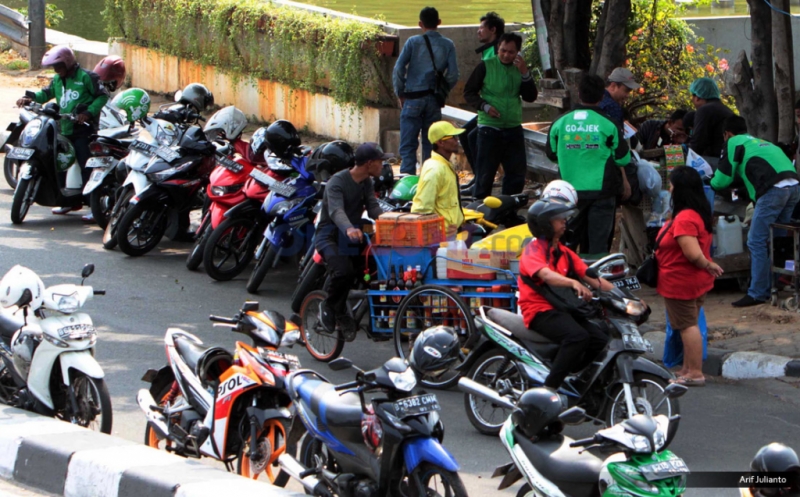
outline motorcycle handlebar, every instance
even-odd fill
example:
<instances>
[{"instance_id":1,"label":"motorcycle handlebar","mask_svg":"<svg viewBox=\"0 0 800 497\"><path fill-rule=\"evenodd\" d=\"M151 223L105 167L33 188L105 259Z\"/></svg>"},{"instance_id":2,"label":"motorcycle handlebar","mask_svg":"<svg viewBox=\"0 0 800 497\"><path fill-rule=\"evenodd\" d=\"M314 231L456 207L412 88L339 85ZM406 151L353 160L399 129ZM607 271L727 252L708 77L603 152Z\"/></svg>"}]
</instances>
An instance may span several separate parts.
<instances>
[{"instance_id":1,"label":"motorcycle handlebar","mask_svg":"<svg viewBox=\"0 0 800 497\"><path fill-rule=\"evenodd\" d=\"M209 319L210 321L215 322L235 325L239 323L236 319L219 316L211 315L210 314Z\"/></svg>"},{"instance_id":2,"label":"motorcycle handlebar","mask_svg":"<svg viewBox=\"0 0 800 497\"><path fill-rule=\"evenodd\" d=\"M598 442L598 438L596 435L592 437L584 439L580 439L570 443L570 447L582 447L594 444Z\"/></svg>"},{"instance_id":3,"label":"motorcycle handlebar","mask_svg":"<svg viewBox=\"0 0 800 497\"><path fill-rule=\"evenodd\" d=\"M356 381L351 381L353 382L350 382L335 386L335 391L349 390L350 389L360 386L360 382Z\"/></svg>"},{"instance_id":4,"label":"motorcycle handlebar","mask_svg":"<svg viewBox=\"0 0 800 497\"><path fill-rule=\"evenodd\" d=\"M106 295L106 291L104 290L94 290L93 293L93 295Z\"/></svg>"}]
</instances>

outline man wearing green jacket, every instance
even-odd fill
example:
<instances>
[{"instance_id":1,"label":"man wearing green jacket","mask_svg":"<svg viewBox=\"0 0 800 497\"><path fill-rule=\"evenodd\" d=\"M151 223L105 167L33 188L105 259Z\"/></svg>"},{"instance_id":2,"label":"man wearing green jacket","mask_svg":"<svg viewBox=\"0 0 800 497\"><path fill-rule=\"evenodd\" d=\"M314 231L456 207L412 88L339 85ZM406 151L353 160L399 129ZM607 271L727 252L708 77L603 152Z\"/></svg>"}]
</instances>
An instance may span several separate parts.
<instances>
[{"instance_id":1,"label":"man wearing green jacket","mask_svg":"<svg viewBox=\"0 0 800 497\"><path fill-rule=\"evenodd\" d=\"M751 259L751 280L747 295L731 304L735 307L745 307L764 303L770 298L771 280L770 259L768 251L771 223L789 223L795 207L800 200L800 185L794 165L778 146L747 134L747 125L744 118L734 115L725 120L723 129L725 142L717 170L711 181L711 187L715 190L721 190L729 187L737 176L743 181L751 199L756 202L747 241Z\"/></svg>"},{"instance_id":2,"label":"man wearing green jacket","mask_svg":"<svg viewBox=\"0 0 800 497\"><path fill-rule=\"evenodd\" d=\"M76 113L77 123L64 119L60 120L61 134L72 142L78 162L82 169L83 183L87 182L90 172L84 167L90 155L89 146L91 135L95 132L101 110L108 100L108 94L100 83L99 78L95 73L81 68L77 62L73 51L68 46L56 46L45 54L42 61L42 67L52 67L56 74L47 88L36 92L34 101L42 104L54 99L59 106L61 115ZM80 208L65 207L52 209L54 214L64 214ZM22 98L17 101L18 106L28 105L32 100L28 98Z\"/></svg>"},{"instance_id":3,"label":"man wearing green jacket","mask_svg":"<svg viewBox=\"0 0 800 497\"><path fill-rule=\"evenodd\" d=\"M494 177L501 162L505 173L502 188L504 196L519 193L523 190L526 171L526 160L524 139L522 127L522 101L533 102L537 98L537 90L527 66L520 52L522 41L520 36L514 33L504 33L499 39L497 47L497 57L485 59L476 67L465 86L464 95L467 102L478 110L478 133L476 159L477 175L474 192L475 199L482 199L491 195Z\"/></svg>"},{"instance_id":4,"label":"man wearing green jacket","mask_svg":"<svg viewBox=\"0 0 800 497\"><path fill-rule=\"evenodd\" d=\"M616 197L628 182L623 169L630 161L630 151L621 129L598 106L605 93L604 80L596 75L587 74L582 79L579 86L580 105L554 122L550 129L545 149L547 156L559 165L560 177L571 184L577 192L579 213L573 222L574 237L570 242L571 248L579 244L581 254L600 254L608 252L616 209Z\"/></svg>"}]
</instances>

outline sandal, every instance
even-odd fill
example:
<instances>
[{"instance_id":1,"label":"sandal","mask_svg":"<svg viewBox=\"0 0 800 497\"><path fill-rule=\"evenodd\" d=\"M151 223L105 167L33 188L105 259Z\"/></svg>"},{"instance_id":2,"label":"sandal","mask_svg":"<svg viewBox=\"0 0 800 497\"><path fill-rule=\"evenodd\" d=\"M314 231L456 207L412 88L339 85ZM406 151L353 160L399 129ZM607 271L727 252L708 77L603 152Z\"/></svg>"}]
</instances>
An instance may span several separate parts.
<instances>
[{"instance_id":1,"label":"sandal","mask_svg":"<svg viewBox=\"0 0 800 497\"><path fill-rule=\"evenodd\" d=\"M686 377L684 376L680 376L675 379L670 381L670 383L674 383L682 385L689 387L704 387L706 383L705 378L699 379Z\"/></svg>"}]
</instances>

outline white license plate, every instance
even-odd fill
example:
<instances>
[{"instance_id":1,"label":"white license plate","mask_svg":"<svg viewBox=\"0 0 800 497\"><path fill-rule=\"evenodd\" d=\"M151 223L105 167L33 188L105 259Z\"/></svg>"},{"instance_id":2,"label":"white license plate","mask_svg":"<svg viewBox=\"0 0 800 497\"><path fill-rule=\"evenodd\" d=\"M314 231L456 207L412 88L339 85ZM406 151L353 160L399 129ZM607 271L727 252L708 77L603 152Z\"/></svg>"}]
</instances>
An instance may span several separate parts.
<instances>
[{"instance_id":1,"label":"white license plate","mask_svg":"<svg viewBox=\"0 0 800 497\"><path fill-rule=\"evenodd\" d=\"M19 147L15 147L6 155L10 159L23 160L27 160L31 158L35 152L35 150L26 148Z\"/></svg>"}]
</instances>

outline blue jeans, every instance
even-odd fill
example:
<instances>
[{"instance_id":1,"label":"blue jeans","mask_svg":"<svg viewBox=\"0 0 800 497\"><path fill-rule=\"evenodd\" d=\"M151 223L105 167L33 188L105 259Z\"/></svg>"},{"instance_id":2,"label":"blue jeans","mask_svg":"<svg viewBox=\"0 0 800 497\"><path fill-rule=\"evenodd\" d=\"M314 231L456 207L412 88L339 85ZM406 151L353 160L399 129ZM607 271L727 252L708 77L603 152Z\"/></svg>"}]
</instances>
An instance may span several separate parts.
<instances>
[{"instance_id":1,"label":"blue jeans","mask_svg":"<svg viewBox=\"0 0 800 497\"><path fill-rule=\"evenodd\" d=\"M788 223L795 207L800 201L800 184L784 188L770 188L756 203L750 226L747 243L751 259L751 282L747 294L754 299L765 301L769 299L772 285L769 251L770 224L777 223Z\"/></svg>"},{"instance_id":2,"label":"blue jeans","mask_svg":"<svg viewBox=\"0 0 800 497\"><path fill-rule=\"evenodd\" d=\"M419 144L419 136L422 132L422 156L421 163L431 157L432 145L428 140L428 129L432 123L442 120L441 109L432 94L418 99L406 100L401 111L400 120L400 140L399 153L402 159L401 173L417 175L416 164L416 154Z\"/></svg>"}]
</instances>

